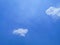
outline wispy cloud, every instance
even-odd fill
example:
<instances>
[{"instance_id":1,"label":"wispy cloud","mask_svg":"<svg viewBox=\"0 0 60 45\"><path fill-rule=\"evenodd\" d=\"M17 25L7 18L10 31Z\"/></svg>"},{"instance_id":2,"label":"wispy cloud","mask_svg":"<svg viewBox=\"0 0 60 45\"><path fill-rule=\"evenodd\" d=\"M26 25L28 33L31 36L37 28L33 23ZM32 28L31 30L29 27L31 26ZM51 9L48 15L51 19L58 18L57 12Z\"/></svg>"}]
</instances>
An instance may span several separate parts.
<instances>
[{"instance_id":1,"label":"wispy cloud","mask_svg":"<svg viewBox=\"0 0 60 45\"><path fill-rule=\"evenodd\" d=\"M28 32L28 29L18 28L20 29L17 29L13 30L13 34L19 35L25 37Z\"/></svg>"},{"instance_id":2,"label":"wispy cloud","mask_svg":"<svg viewBox=\"0 0 60 45\"><path fill-rule=\"evenodd\" d=\"M46 11L47 16L48 15L60 17L60 8L53 7L49 7Z\"/></svg>"}]
</instances>

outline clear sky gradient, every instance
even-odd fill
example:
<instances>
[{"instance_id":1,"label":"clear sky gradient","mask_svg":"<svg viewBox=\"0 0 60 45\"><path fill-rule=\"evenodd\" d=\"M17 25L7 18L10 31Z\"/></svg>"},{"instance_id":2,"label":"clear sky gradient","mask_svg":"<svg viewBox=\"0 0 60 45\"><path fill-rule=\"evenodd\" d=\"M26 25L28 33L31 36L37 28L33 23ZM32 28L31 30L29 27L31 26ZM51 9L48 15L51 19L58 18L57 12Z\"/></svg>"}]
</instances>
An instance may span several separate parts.
<instances>
[{"instance_id":1,"label":"clear sky gradient","mask_svg":"<svg viewBox=\"0 0 60 45\"><path fill-rule=\"evenodd\" d=\"M53 7L59 7L60 9L60 0L0 0L0 45L60 45L60 19L56 19L46 14L45 12L48 8L52 6ZM14 29L18 29L21 28L28 29L28 32L25 37L17 35L15 35L12 33Z\"/></svg>"}]
</instances>

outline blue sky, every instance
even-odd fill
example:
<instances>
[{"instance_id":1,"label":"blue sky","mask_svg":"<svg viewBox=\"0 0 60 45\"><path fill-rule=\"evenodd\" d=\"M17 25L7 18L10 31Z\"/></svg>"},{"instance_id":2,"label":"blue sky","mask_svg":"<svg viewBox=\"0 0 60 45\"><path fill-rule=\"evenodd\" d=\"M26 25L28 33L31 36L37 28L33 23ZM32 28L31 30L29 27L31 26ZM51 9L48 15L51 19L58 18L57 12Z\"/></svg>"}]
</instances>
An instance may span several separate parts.
<instances>
[{"instance_id":1,"label":"blue sky","mask_svg":"<svg viewBox=\"0 0 60 45\"><path fill-rule=\"evenodd\" d=\"M56 7L60 8L60 4L59 6L60 2L60 0L0 0L0 45L60 45L60 16L59 18L57 17L59 19L54 18L51 16L49 16L48 13L47 15L45 11L50 7L53 6L51 7ZM21 28L28 29L28 33L27 34L25 37L13 34L12 32L14 31L12 30L19 29Z\"/></svg>"}]
</instances>

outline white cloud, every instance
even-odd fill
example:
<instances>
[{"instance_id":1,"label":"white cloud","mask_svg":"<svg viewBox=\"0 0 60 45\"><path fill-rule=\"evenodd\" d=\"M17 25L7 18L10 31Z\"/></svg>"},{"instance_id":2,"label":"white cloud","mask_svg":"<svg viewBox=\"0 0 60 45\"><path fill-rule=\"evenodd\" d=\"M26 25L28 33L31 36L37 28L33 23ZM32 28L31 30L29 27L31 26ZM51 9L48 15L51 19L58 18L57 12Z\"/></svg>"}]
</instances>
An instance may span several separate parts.
<instances>
[{"instance_id":1,"label":"white cloud","mask_svg":"<svg viewBox=\"0 0 60 45\"><path fill-rule=\"evenodd\" d=\"M27 29L20 28L15 30L14 29L13 34L19 35L25 37L28 32L28 29Z\"/></svg>"},{"instance_id":2,"label":"white cloud","mask_svg":"<svg viewBox=\"0 0 60 45\"><path fill-rule=\"evenodd\" d=\"M53 7L49 7L46 11L47 16L48 15L60 17L60 8Z\"/></svg>"}]
</instances>

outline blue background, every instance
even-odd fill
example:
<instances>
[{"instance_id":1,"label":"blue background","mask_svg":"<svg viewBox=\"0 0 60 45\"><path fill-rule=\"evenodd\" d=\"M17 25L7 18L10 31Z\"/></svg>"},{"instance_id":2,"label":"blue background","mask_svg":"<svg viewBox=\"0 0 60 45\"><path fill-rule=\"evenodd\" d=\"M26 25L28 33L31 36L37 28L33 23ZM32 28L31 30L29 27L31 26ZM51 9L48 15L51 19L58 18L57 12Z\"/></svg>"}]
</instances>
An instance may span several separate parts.
<instances>
[{"instance_id":1,"label":"blue background","mask_svg":"<svg viewBox=\"0 0 60 45\"><path fill-rule=\"evenodd\" d=\"M60 45L60 19L56 20L52 18L52 17L47 15L45 12L50 6L56 7L60 7L59 4L60 4L60 0L0 0L0 45ZM23 37L19 36L13 34L12 32L14 29L18 29L19 28L27 28L29 31L26 36L27 37Z\"/></svg>"}]
</instances>

